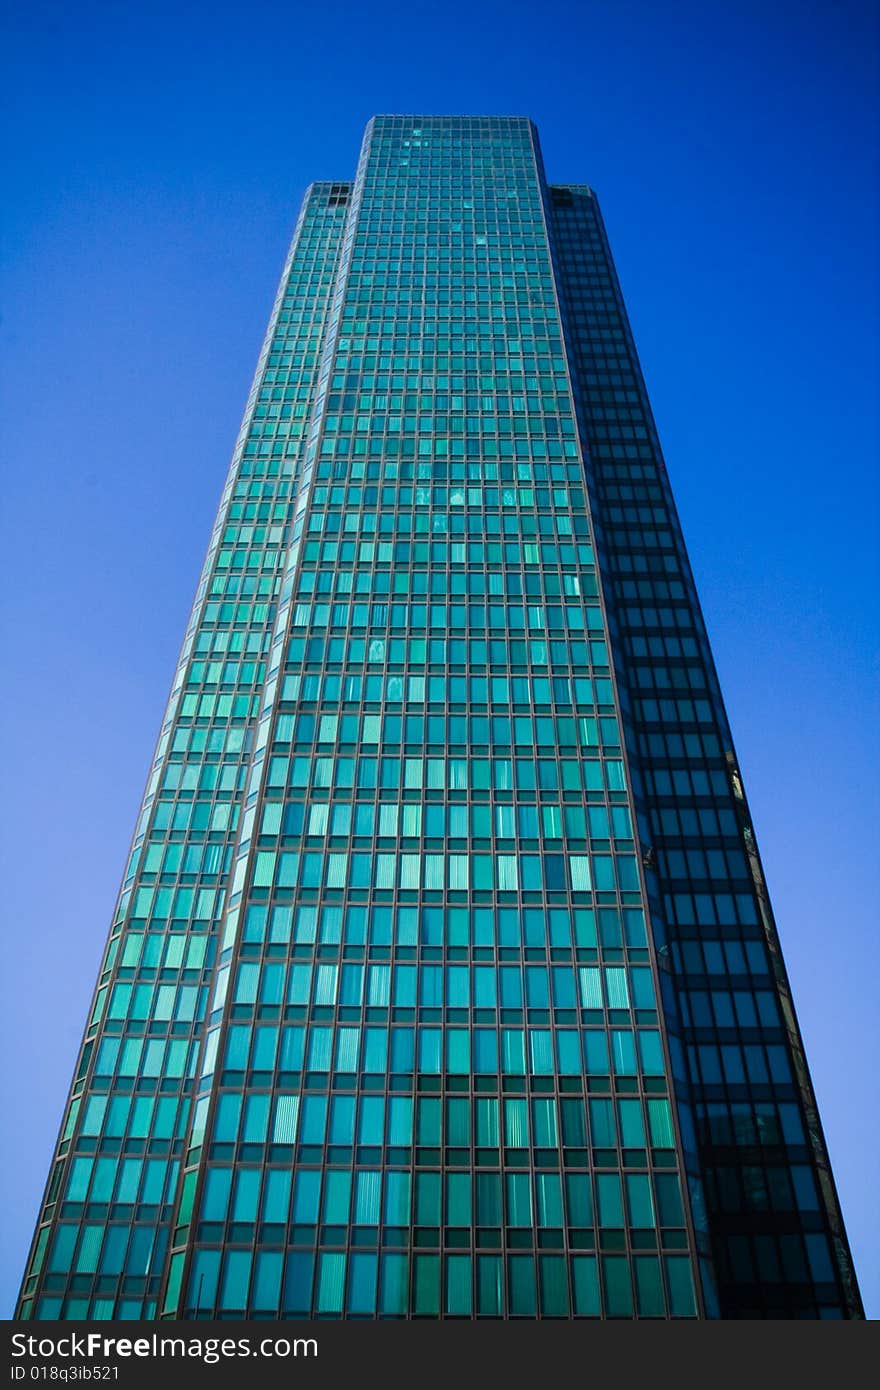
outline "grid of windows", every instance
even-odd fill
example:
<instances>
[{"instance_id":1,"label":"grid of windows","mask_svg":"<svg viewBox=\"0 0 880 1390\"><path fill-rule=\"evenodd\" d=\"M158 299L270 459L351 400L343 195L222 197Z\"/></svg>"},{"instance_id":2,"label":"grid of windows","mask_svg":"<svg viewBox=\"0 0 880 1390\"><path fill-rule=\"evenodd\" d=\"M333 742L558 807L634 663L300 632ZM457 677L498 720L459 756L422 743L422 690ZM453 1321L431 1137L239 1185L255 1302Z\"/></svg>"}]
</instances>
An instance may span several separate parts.
<instances>
[{"instance_id":1,"label":"grid of windows","mask_svg":"<svg viewBox=\"0 0 880 1390\"><path fill-rule=\"evenodd\" d=\"M328 201L329 185L315 184L307 195L292 243L216 521L160 736L22 1290L20 1316L50 1319L155 1317L180 1177L183 1144L190 1118L192 1082L203 1034L207 998L216 965L217 932L224 906L280 578L290 527L291 497L303 454L305 422L314 392L328 299L339 251L345 212Z\"/></svg>"},{"instance_id":2,"label":"grid of windows","mask_svg":"<svg viewBox=\"0 0 880 1390\"><path fill-rule=\"evenodd\" d=\"M354 183L313 184L303 204L196 597L22 1291L21 1317L688 1318L753 1312L831 1316L848 1306L839 1264L844 1245L815 1116L710 659L607 246L589 190L547 188L533 125L520 118L376 117L368 126Z\"/></svg>"},{"instance_id":3,"label":"grid of windows","mask_svg":"<svg viewBox=\"0 0 880 1390\"><path fill-rule=\"evenodd\" d=\"M830 1170L726 717L658 441L597 201L587 187L571 186L551 191L554 235L570 353L580 386L578 397L591 499L603 520L599 564L617 632L614 658L621 687L627 692L624 726L638 808L639 835L646 855L652 929L675 990L665 1011L667 1028L680 1039L690 1105L683 1132L694 1136L684 1162L702 1173L707 1212L705 1254L712 1254L719 1312L726 1317L836 1317L859 1314L860 1304Z\"/></svg>"},{"instance_id":4,"label":"grid of windows","mask_svg":"<svg viewBox=\"0 0 880 1390\"><path fill-rule=\"evenodd\" d=\"M294 537L277 664L264 712L229 909L235 922L207 1019L217 1039L203 1072L189 1164L196 1194L178 1233L165 1309L189 1316L694 1316L697 1305L625 769L531 126L527 122L378 120L369 132L355 189L308 459L300 535ZM242 1140L241 1091L260 1109L251 1143ZM249 1219L236 1220L236 1194L247 1191Z\"/></svg>"}]
</instances>

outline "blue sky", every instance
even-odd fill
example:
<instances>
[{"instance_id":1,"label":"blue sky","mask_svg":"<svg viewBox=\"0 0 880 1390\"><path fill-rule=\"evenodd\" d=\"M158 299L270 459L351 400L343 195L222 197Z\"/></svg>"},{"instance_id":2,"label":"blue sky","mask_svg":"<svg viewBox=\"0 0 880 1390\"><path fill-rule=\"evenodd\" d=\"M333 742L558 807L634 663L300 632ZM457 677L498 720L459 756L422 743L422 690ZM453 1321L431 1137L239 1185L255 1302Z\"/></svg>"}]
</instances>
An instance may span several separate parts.
<instances>
[{"instance_id":1,"label":"blue sky","mask_svg":"<svg viewBox=\"0 0 880 1390\"><path fill-rule=\"evenodd\" d=\"M7 252L3 286L3 623L7 650L2 831L5 932L2 1093L5 1237L0 1258L0 1315L11 1310L170 677L303 187L313 178L352 177L364 122L377 111L524 113L538 122L550 179L589 182L598 190L647 378L731 718L865 1301L879 1316L877 911L878 280L877 33L869 2L651 0L326 4L69 3L15 0L7 7L3 82Z\"/></svg>"}]
</instances>

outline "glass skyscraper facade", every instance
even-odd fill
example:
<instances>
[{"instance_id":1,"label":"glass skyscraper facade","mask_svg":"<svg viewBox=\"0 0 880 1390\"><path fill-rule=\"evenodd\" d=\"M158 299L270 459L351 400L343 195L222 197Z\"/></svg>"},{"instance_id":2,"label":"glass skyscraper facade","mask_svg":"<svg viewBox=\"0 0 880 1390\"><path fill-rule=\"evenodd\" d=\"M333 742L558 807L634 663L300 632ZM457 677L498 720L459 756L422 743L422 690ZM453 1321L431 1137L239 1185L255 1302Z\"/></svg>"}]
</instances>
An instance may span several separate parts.
<instances>
[{"instance_id":1,"label":"glass skyscraper facade","mask_svg":"<svg viewBox=\"0 0 880 1390\"><path fill-rule=\"evenodd\" d=\"M741 780L663 461L597 202L589 187L546 183L535 128L528 119L386 116L368 124L354 182L312 184L301 209L184 640L22 1286L19 1318L836 1318L861 1316L861 1305Z\"/></svg>"}]
</instances>

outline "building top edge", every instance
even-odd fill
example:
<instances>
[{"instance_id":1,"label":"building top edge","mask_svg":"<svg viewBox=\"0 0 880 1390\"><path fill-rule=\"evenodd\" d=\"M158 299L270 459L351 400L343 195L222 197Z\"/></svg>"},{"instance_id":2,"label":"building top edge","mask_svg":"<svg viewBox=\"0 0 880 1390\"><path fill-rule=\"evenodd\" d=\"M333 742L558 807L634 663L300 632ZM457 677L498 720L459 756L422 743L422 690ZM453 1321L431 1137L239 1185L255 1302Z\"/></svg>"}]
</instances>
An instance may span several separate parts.
<instances>
[{"instance_id":1,"label":"building top edge","mask_svg":"<svg viewBox=\"0 0 880 1390\"><path fill-rule=\"evenodd\" d=\"M389 112L378 113L371 117L368 124L385 121L394 120L466 122L475 121L497 121L534 126L535 122L529 117L521 114L477 113L428 113Z\"/></svg>"}]
</instances>

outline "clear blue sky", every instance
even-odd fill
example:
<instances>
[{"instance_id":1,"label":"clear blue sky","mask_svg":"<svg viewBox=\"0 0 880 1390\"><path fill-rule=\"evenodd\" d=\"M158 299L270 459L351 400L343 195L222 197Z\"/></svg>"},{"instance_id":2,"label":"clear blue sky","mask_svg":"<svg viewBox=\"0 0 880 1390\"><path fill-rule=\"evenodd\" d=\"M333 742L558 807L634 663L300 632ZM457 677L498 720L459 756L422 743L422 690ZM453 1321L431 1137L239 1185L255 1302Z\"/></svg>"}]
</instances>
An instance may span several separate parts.
<instances>
[{"instance_id":1,"label":"clear blue sky","mask_svg":"<svg viewBox=\"0 0 880 1390\"><path fill-rule=\"evenodd\" d=\"M877 702L878 478L877 94L875 6L855 0L622 0L321 3L16 0L5 9L6 261L4 288L3 592L6 664L2 859L4 919L2 1151L4 1168L1 1315L12 1306L168 685L298 203L309 179L353 176L363 126L373 112L526 113L538 122L550 179L589 182L599 191L654 405L734 729L867 1308L880 1315L878 1196Z\"/></svg>"}]
</instances>

